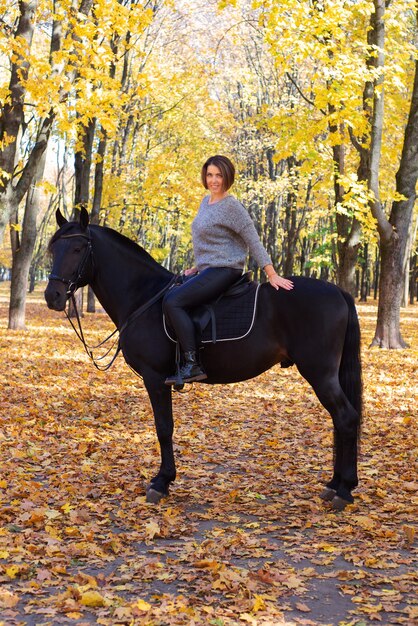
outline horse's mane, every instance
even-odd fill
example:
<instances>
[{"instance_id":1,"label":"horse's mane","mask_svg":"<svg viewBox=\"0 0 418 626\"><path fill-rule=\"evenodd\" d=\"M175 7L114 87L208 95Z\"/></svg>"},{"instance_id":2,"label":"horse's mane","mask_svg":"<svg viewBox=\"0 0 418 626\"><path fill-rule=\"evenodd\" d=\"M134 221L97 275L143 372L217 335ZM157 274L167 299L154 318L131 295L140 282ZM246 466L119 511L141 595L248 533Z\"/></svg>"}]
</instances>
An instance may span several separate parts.
<instances>
[{"instance_id":1,"label":"horse's mane","mask_svg":"<svg viewBox=\"0 0 418 626\"><path fill-rule=\"evenodd\" d=\"M103 231L112 238L118 243L125 248L126 248L134 254L138 254L142 256L143 260L145 260L157 265L160 265L144 248L131 239L117 231L107 226L103 226L91 225L90 227L94 232Z\"/></svg>"},{"instance_id":2,"label":"horse's mane","mask_svg":"<svg viewBox=\"0 0 418 626\"><path fill-rule=\"evenodd\" d=\"M144 248L126 236L109 227L90 224L88 228L93 232L99 233L104 232L114 240L118 244L126 249L135 255L139 255L142 261L152 265L160 267L163 270L167 271L164 267L159 264ZM69 222L61 226L57 232L52 237L48 245L49 252L53 243L63 236L70 233L76 227L80 228L79 222ZM83 231L79 234L85 234Z\"/></svg>"}]
</instances>

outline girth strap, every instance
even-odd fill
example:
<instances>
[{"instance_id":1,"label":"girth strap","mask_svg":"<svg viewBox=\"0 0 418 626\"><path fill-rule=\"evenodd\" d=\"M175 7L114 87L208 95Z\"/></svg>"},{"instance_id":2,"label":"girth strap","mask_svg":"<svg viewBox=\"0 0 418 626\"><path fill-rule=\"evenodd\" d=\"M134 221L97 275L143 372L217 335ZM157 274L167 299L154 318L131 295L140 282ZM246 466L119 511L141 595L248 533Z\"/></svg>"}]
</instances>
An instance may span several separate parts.
<instances>
[{"instance_id":1,"label":"girth strap","mask_svg":"<svg viewBox=\"0 0 418 626\"><path fill-rule=\"evenodd\" d=\"M206 305L205 307L208 311L210 315L211 319L211 339L213 344L217 343L216 342L217 337L216 330L216 319L214 305ZM219 297L215 302L215 304L219 301Z\"/></svg>"}]
</instances>

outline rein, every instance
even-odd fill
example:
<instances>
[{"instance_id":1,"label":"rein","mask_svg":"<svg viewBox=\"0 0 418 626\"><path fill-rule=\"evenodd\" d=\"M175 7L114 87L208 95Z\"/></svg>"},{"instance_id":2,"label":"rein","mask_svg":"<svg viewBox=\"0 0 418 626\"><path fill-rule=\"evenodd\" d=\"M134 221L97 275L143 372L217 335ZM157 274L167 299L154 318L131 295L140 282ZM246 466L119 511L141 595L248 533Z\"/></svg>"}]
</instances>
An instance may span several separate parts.
<instances>
[{"instance_id":1,"label":"rein","mask_svg":"<svg viewBox=\"0 0 418 626\"><path fill-rule=\"evenodd\" d=\"M166 291L172 287L178 276L173 276L169 283L165 286L149 300L133 312L119 329L117 328L106 338L94 347L89 346L85 340L80 318L73 291L70 295L78 325L78 330L66 310L65 312L66 316L77 336L83 345L86 352L96 368L100 371L107 371L112 366L121 350L120 338L122 334L131 323L139 317L150 307L161 298ZM94 356L93 351L99 348L108 342L118 331L120 337L112 345L104 355L96 359ZM108 364L102 365L97 362L107 357L116 344L116 351Z\"/></svg>"},{"instance_id":2,"label":"rein","mask_svg":"<svg viewBox=\"0 0 418 626\"><path fill-rule=\"evenodd\" d=\"M59 281L68 286L67 293L70 296L77 321L78 330L65 309L65 314L77 336L83 345L86 353L93 363L96 368L100 371L107 371L112 366L121 350L121 346L120 339L122 334L131 323L139 317L150 307L162 297L165 292L173 286L177 279L176 275L156 294L149 300L128 316L128 318L120 328L116 328L108 337L95 346L89 346L85 339L77 306L74 294L78 288L78 284L83 274L86 264L90 257L93 259L92 241L89 230L88 235L78 234L62 235L61 239L76 237L86 238L88 242L85 254L77 271L77 276L75 280L70 280L54 274L49 274L49 280L54 280ZM93 351L106 344L118 331L119 337L111 346L103 356L96 358L94 356ZM110 361L105 366L97 362L106 358L113 349L116 344L116 350Z\"/></svg>"},{"instance_id":3,"label":"rein","mask_svg":"<svg viewBox=\"0 0 418 626\"><path fill-rule=\"evenodd\" d=\"M100 371L107 371L112 366L118 355L121 349L120 344L120 338L112 344L105 354L97 358L94 357L93 351L106 344L116 333L119 329L115 329L111 334L98 344L94 346L89 346L85 340L80 317L73 291L70 296L77 320L78 330L74 324L71 318L65 309L65 314L72 327L90 359L95 367ZM117 342L116 351L108 364L102 365L97 362L100 361L107 357L114 347Z\"/></svg>"}]
</instances>

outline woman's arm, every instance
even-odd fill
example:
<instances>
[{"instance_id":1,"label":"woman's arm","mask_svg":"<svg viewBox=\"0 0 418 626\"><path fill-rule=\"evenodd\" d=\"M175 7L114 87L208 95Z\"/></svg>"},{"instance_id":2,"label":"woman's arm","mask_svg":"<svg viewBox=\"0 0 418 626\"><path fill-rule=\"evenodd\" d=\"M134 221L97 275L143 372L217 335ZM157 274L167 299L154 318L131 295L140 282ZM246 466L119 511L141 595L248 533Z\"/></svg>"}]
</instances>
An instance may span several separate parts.
<instances>
[{"instance_id":1,"label":"woman's arm","mask_svg":"<svg viewBox=\"0 0 418 626\"><path fill-rule=\"evenodd\" d=\"M286 290L290 290L294 288L293 282L285 278L280 277L276 272L272 264L266 264L263 269L268 279L271 286L273 286L277 291L280 287Z\"/></svg>"}]
</instances>

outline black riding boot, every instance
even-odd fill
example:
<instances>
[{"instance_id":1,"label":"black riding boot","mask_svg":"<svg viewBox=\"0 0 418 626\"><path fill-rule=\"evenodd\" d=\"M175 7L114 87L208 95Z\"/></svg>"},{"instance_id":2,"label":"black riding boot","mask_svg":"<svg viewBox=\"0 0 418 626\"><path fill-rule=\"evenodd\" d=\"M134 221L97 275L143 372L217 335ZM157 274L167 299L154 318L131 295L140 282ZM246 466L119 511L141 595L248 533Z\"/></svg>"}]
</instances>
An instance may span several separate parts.
<instances>
[{"instance_id":1,"label":"black riding boot","mask_svg":"<svg viewBox=\"0 0 418 626\"><path fill-rule=\"evenodd\" d=\"M197 361L197 357L196 352L192 351L190 352L185 352L184 355L185 363L180 369L180 376L185 383L204 380L208 377Z\"/></svg>"},{"instance_id":2,"label":"black riding boot","mask_svg":"<svg viewBox=\"0 0 418 626\"><path fill-rule=\"evenodd\" d=\"M183 383L189 383L203 380L207 378L206 374L199 364L197 360L196 352L193 351L189 352L185 352L184 355L185 364L180 368L179 375L170 376L165 380L165 384L170 385L179 384L180 380Z\"/></svg>"}]
</instances>

